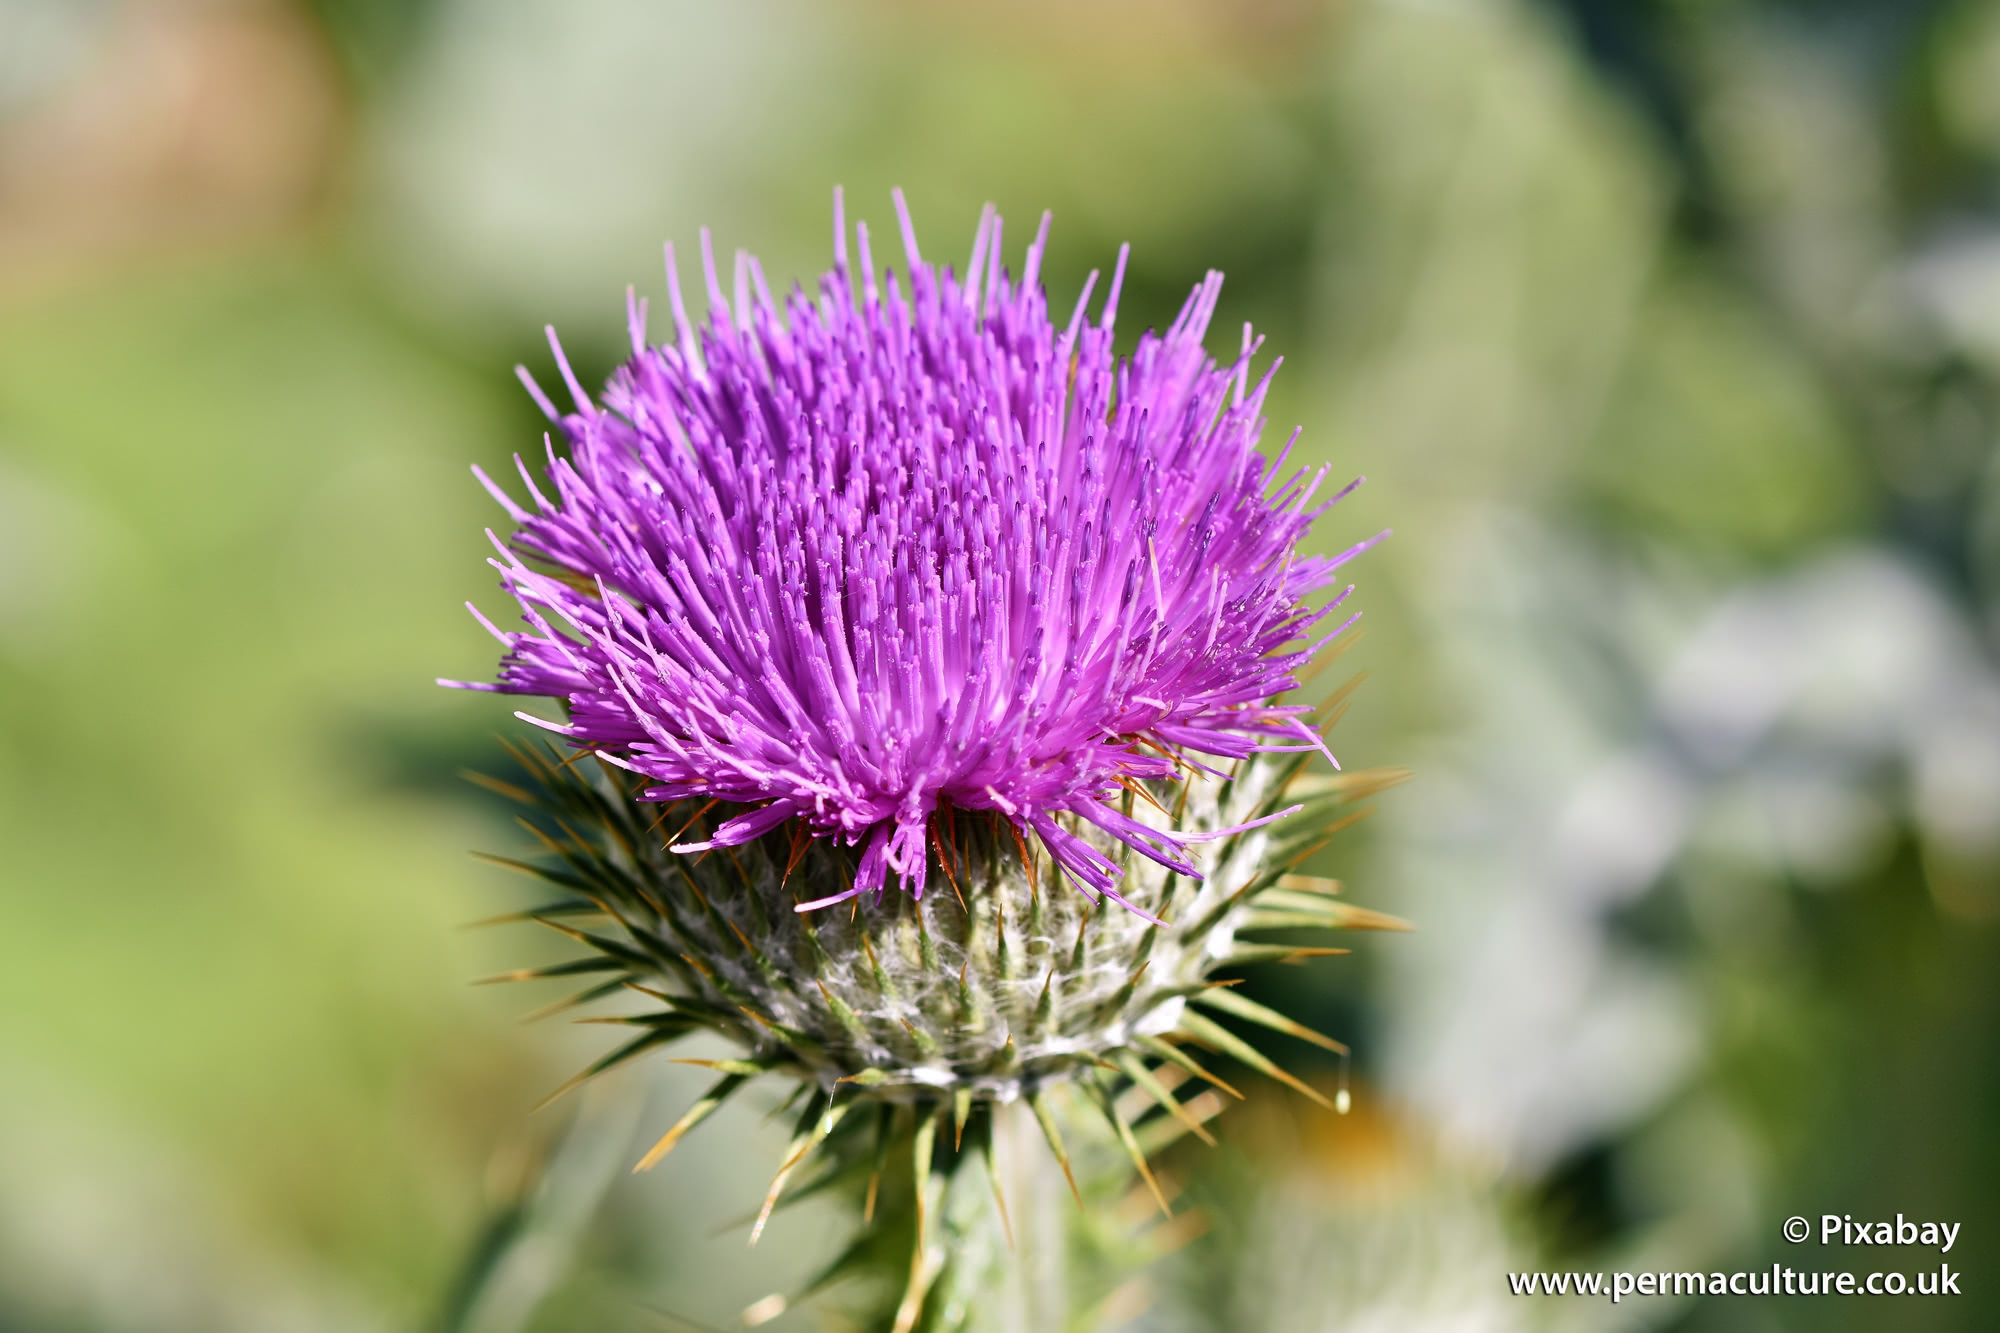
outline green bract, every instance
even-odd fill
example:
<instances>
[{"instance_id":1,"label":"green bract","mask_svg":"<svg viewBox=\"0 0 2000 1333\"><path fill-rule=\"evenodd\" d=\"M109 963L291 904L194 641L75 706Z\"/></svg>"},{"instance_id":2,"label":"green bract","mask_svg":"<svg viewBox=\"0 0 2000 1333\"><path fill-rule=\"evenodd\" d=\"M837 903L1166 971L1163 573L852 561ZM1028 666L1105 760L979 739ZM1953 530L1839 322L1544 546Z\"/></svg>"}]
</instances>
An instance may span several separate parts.
<instances>
[{"instance_id":1,"label":"green bract","mask_svg":"<svg viewBox=\"0 0 2000 1333\"><path fill-rule=\"evenodd\" d=\"M624 993L645 1003L615 1021L637 1033L566 1085L702 1030L726 1037L740 1053L712 1063L719 1078L638 1163L648 1167L751 1080L767 1074L793 1082L800 1120L751 1238L802 1171L814 1181L794 1193L851 1178L874 1206L890 1154L907 1160L915 1204L989 1143L995 1107L1025 1101L1067 1173L1071 1161L1049 1093L1071 1087L1150 1185L1147 1151L1200 1125L1234 1089L1204 1066L1214 1052L1320 1096L1276 1066L1219 1019L1272 1028L1345 1055L1344 1047L1229 989L1230 967L1337 951L1284 939L1296 929L1386 928L1401 923L1341 901L1336 884L1292 870L1357 811L1353 804L1403 776L1389 770L1322 777L1305 774L1306 755L1243 760L1233 780L1133 785L1125 811L1193 834L1245 824L1293 804L1305 807L1279 821L1195 844L1204 879L1175 874L1107 838L1096 844L1119 864L1126 898L1164 926L1056 882L1045 856L989 813L948 813L931 848L931 894L877 894L813 913L795 909L851 881L856 853L828 840L774 833L693 857L668 850L734 813L711 802L645 803L633 774L585 756L516 749L534 790L488 781L527 806L545 857L508 863L546 880L559 894L523 916L558 930L588 950L572 961L497 978L591 977L576 1004ZM912 1265L912 1313L942 1265ZM1191 1079L1211 1085L1200 1098L1182 1100Z\"/></svg>"}]
</instances>

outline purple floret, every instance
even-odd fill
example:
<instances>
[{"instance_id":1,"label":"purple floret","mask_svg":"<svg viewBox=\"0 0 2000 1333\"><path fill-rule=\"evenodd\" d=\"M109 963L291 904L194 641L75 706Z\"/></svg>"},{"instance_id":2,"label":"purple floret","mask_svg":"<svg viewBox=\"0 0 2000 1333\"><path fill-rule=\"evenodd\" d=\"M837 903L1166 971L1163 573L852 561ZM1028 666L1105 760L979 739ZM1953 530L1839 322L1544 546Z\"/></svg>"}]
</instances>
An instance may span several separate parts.
<instances>
[{"instance_id":1,"label":"purple floret","mask_svg":"<svg viewBox=\"0 0 2000 1333\"><path fill-rule=\"evenodd\" d=\"M1127 254L1121 250L1100 317L1085 321L1094 272L1066 325L1052 324L1038 276L1049 224L1045 215L1017 284L1001 265L1001 220L987 209L964 278L924 263L899 193L906 272L876 271L863 224L854 271L836 194L834 263L815 300L799 289L776 303L755 260L739 253L728 298L702 234L710 313L699 329L688 319L667 247L676 342L647 346L644 301L629 302L632 355L593 404L549 335L576 410L563 414L522 374L569 444L567 458L548 450L548 496L521 464L533 513L480 476L519 527L494 563L531 629L507 634L497 690L564 700L567 723L527 718L650 779L646 800L701 798L748 806L682 852L742 843L791 821L863 849L852 888L807 907L881 891L891 870L913 895L925 888L927 830L942 806L1001 814L1086 890L1118 900L1116 863L1076 833L1076 819L1185 874L1184 836L1131 820L1116 806L1122 785L1265 750L1324 748L1297 706L1274 703L1330 633L1320 627L1352 588L1313 610L1304 601L1376 538L1329 558L1296 553L1309 522L1353 487L1314 505L1323 473L1301 468L1269 494L1292 444L1271 464L1256 451L1273 364L1250 386L1251 330L1234 364L1220 368L1202 348L1222 278L1208 273L1164 335L1147 332L1129 358L1113 357L1113 322Z\"/></svg>"}]
</instances>

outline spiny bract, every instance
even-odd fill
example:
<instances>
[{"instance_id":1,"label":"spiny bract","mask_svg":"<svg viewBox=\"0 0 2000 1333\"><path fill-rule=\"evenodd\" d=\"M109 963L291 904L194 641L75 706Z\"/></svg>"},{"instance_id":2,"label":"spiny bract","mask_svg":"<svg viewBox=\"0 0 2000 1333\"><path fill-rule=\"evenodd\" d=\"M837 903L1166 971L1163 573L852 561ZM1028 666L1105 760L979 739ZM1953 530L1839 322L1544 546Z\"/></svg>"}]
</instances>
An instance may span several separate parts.
<instances>
[{"instance_id":1,"label":"spiny bract","mask_svg":"<svg viewBox=\"0 0 2000 1333\"><path fill-rule=\"evenodd\" d=\"M636 1165L652 1167L693 1128L760 1074L793 1079L800 1120L751 1233L753 1243L776 1206L849 1181L865 1187L869 1217L891 1152L905 1161L914 1192L894 1213L917 1253L895 1328L907 1329L954 1256L979 1252L964 1236L939 1245L925 1219L964 1217L962 1167L973 1156L990 1166L996 1108L1023 1099L1067 1175L1072 1163L1049 1093L1072 1086L1168 1210L1146 1158L1188 1131L1208 1140L1203 1123L1222 1107L1214 1089L1184 1100L1190 1078L1239 1095L1186 1048L1193 1046L1239 1061L1325 1104L1325 1099L1216 1019L1220 1016L1272 1029L1346 1056L1346 1048L1211 979L1221 969L1346 951L1257 938L1302 929L1401 929L1401 921L1341 901L1337 884L1294 868L1366 809L1357 804L1405 776L1400 769L1311 776L1304 757L1247 759L1230 783L1199 776L1173 790L1150 783L1145 795L1173 801L1174 823L1192 832L1255 825L1199 845L1200 879L1174 874L1102 839L1148 919L1046 883L1047 867L997 815L954 815L933 868L954 890L917 899L898 894L828 912L798 914L799 885L846 883L856 868L852 850L797 833L690 857L672 851L663 838L711 816L704 802L645 803L629 772L551 748L509 747L533 790L489 778L486 784L534 809L525 822L548 854L538 862L498 860L557 886L561 895L515 919L535 919L592 949L576 961L505 974L493 980L588 976L594 981L558 1009L630 990L655 1007L611 1020L637 1032L558 1091L695 1032L722 1033L741 1053L709 1064L719 1077ZM869 1248L859 1242L815 1284L868 1269ZM822 1157L811 1179L785 1193L800 1166ZM1282 802L1297 813L1277 823L1257 822Z\"/></svg>"}]
</instances>

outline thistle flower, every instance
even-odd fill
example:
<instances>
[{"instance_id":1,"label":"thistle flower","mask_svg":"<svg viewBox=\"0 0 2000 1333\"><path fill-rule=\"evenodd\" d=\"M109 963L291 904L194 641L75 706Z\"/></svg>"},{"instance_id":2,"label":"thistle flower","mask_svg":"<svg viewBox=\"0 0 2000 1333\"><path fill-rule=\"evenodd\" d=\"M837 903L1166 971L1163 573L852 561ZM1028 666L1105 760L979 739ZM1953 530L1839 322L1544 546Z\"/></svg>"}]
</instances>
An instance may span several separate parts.
<instances>
[{"instance_id":1,"label":"thistle flower","mask_svg":"<svg viewBox=\"0 0 2000 1333\"><path fill-rule=\"evenodd\" d=\"M1230 964L1335 951L1239 938L1263 929L1396 925L1292 871L1329 829L1322 815L1397 780L1398 773L1303 776L1321 741L1302 704L1281 702L1317 649L1353 621L1335 619L1351 588L1308 605L1374 537L1330 558L1299 554L1325 476L1257 453L1274 361L1253 383L1250 329L1233 364L1217 365L1202 348L1222 279L1209 273L1168 328L1119 358L1111 344L1126 251L1092 320L1094 273L1065 323L1052 321L1039 280L1046 216L1017 283L1003 266L1001 222L987 209L964 276L925 264L899 193L905 271L877 273L863 225L854 270L836 194L834 267L817 292L774 300L756 260L740 254L726 295L704 232L707 320L690 321L667 249L675 341L648 345L645 302L627 299L632 355L593 402L549 335L574 410L563 412L521 372L568 448L547 447L547 490L519 463L531 508L479 477L518 526L494 562L528 629L506 633L497 691L557 699L562 720L519 715L562 737L576 753L516 751L539 790L504 789L540 807L548 861L531 867L565 894L531 915L591 947L592 956L527 975L607 973L578 999L639 990L658 1007L627 1019L641 1032L590 1072L700 1029L724 1033L743 1053L640 1165L649 1165L753 1076L786 1074L812 1093L752 1239L809 1153L830 1154L825 1182L867 1158L871 1215L887 1145L902 1142L912 1163L916 1258L897 1324L907 1328L944 1259L927 1246L928 1191L948 1187L965 1137L987 1144L996 1106L1026 1100L1067 1172L1070 1159L1044 1094L1060 1083L1080 1088L1143 1175L1147 1146L1202 1124L1173 1091L1188 1076L1226 1086L1182 1047L1199 1043L1304 1088L1204 1010L1345 1049L1209 979ZM1134 1126L1131 1096L1166 1117Z\"/></svg>"},{"instance_id":2,"label":"thistle flower","mask_svg":"<svg viewBox=\"0 0 2000 1333\"><path fill-rule=\"evenodd\" d=\"M791 821L864 850L853 885L806 908L880 890L889 871L920 897L939 810L994 811L1037 840L1084 892L1120 900L1117 864L1057 821L1069 814L1172 870L1194 875L1178 834L1138 824L1111 806L1125 782L1172 777L1178 754L1240 759L1256 751L1322 745L1280 696L1318 644L1295 646L1343 603L1345 592L1313 611L1303 603L1369 542L1331 558L1294 556L1299 536L1338 495L1313 505L1323 474L1304 469L1266 496L1291 447L1271 466L1255 451L1272 365L1249 393L1250 332L1234 367L1216 369L1201 345L1222 281L1211 272L1164 335L1146 334L1129 360L1113 358L1113 327L1127 253L1121 250L1099 318L1085 322L1095 274L1063 329L1051 323L1039 281L1047 218L1016 285L1001 268L1001 221L986 211L964 280L925 265L899 192L907 275L876 279L865 225L856 230L862 270L859 309L837 205L835 263L815 303L797 289L780 308L754 259L738 254L732 306L703 233L710 316L698 333L687 316L668 249L676 345L648 347L643 303L630 304L631 357L593 404L549 335L576 409L566 415L535 393L569 440L569 458L549 456L552 502L523 470L534 512L487 484L520 527L500 566L533 631L509 635L498 690L565 700L570 720L542 724L651 778L644 800L700 797L748 807L681 851L738 845Z\"/></svg>"}]
</instances>

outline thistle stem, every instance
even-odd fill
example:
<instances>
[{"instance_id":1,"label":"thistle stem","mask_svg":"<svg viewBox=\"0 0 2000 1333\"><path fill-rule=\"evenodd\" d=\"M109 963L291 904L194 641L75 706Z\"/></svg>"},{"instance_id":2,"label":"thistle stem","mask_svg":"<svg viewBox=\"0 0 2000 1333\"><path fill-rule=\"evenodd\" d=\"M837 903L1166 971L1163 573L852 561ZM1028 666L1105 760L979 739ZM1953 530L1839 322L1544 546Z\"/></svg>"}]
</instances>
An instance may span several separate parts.
<instances>
[{"instance_id":1,"label":"thistle stem","mask_svg":"<svg viewBox=\"0 0 2000 1333\"><path fill-rule=\"evenodd\" d=\"M1016 1102L995 1108L998 1168L1012 1223L1013 1254L1002 1254L995 1328L1005 1333L1031 1333L1067 1327L1069 1317L1067 1247L1077 1205L1026 1104Z\"/></svg>"},{"instance_id":2,"label":"thistle stem","mask_svg":"<svg viewBox=\"0 0 2000 1333\"><path fill-rule=\"evenodd\" d=\"M1017 1102L992 1107L980 1134L990 1136L992 1171L976 1163L953 1173L939 1233L951 1260L927 1302L922 1329L971 1333L1043 1333L1075 1327L1081 1312L1091 1307L1093 1287L1103 1283L1102 1256L1090 1253L1089 1227L1061 1163L1052 1154L1042 1125L1028 1104ZM1081 1137L1082 1125L1072 1119L1070 1098L1046 1097L1044 1109ZM1087 1193L1085 1206L1093 1210L1110 1207L1114 1200Z\"/></svg>"}]
</instances>

